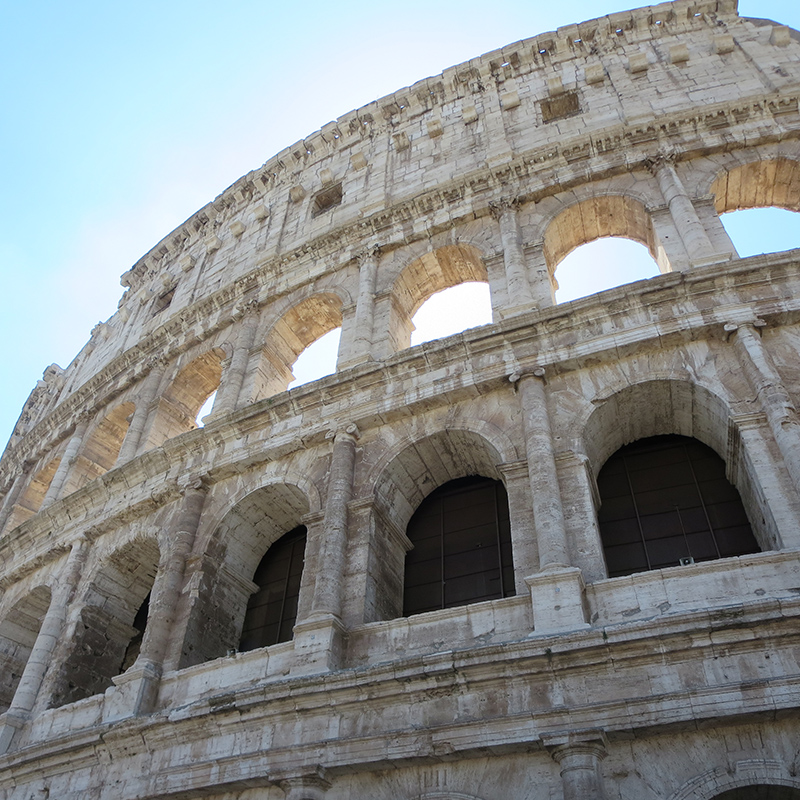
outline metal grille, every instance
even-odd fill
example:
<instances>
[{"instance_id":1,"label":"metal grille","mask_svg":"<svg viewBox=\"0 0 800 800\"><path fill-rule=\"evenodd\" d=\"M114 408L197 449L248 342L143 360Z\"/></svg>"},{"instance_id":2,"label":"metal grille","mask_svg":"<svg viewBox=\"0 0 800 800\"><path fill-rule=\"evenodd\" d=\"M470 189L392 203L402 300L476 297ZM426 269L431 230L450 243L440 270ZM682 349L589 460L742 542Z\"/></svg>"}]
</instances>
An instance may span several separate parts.
<instances>
[{"instance_id":1,"label":"metal grille","mask_svg":"<svg viewBox=\"0 0 800 800\"><path fill-rule=\"evenodd\" d=\"M713 450L694 439L675 435L643 439L621 448L605 464L597 478L601 502L599 522L609 577L688 563L758 552L758 547L738 493L725 476L725 464Z\"/></svg>"},{"instance_id":2,"label":"metal grille","mask_svg":"<svg viewBox=\"0 0 800 800\"><path fill-rule=\"evenodd\" d=\"M251 595L248 604L239 649L245 651L291 640L296 617L307 532L305 526L299 526L283 536L268 549L255 572L253 580L260 588Z\"/></svg>"},{"instance_id":3,"label":"metal grille","mask_svg":"<svg viewBox=\"0 0 800 800\"><path fill-rule=\"evenodd\" d=\"M415 547L407 553L405 571L404 616L515 595L507 494L502 482L480 477L469 477L448 482L431 493L421 504L408 524L407 535Z\"/></svg>"}]
</instances>

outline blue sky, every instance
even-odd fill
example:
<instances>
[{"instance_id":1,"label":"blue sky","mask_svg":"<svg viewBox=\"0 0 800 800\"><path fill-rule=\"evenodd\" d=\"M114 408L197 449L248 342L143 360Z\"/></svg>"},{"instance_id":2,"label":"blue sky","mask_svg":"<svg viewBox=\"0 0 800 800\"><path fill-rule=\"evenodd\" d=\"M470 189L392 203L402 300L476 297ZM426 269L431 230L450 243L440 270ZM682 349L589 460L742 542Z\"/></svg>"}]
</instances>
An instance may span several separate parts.
<instances>
[{"instance_id":1,"label":"blue sky","mask_svg":"<svg viewBox=\"0 0 800 800\"><path fill-rule=\"evenodd\" d=\"M5 5L0 36L2 188L0 195L0 334L6 343L0 381L0 447L5 443L27 396L49 363L68 364L88 338L93 325L113 314L122 292L118 276L176 226L246 172L341 114L457 63L522 38L635 5L630 2L534 2L447 0L389 3L311 0L292 9L283 3L235 0L223 8L219 3L145 0L134 4L87 2L31 2ZM795 0L740 0L742 15L768 17L800 29L800 4Z\"/></svg>"}]
</instances>

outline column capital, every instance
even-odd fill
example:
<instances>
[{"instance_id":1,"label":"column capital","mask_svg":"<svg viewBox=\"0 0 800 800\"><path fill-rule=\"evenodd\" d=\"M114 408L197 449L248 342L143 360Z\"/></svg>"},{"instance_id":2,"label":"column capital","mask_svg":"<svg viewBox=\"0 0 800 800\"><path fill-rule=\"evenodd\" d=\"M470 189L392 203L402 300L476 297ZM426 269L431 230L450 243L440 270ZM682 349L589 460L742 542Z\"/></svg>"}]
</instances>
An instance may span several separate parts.
<instances>
[{"instance_id":1,"label":"column capital","mask_svg":"<svg viewBox=\"0 0 800 800\"><path fill-rule=\"evenodd\" d=\"M284 792L287 800L320 800L331 786L330 781L325 776L325 771L322 766L318 765L309 772L301 774L285 775L278 774L271 776L273 783L278 785Z\"/></svg>"},{"instance_id":2,"label":"column capital","mask_svg":"<svg viewBox=\"0 0 800 800\"><path fill-rule=\"evenodd\" d=\"M360 438L360 431L358 427L355 423L347 423L331 428L326 434L326 439L331 440L335 442L339 440L350 439L354 442Z\"/></svg>"},{"instance_id":3,"label":"column capital","mask_svg":"<svg viewBox=\"0 0 800 800\"><path fill-rule=\"evenodd\" d=\"M177 484L178 490L180 494L185 496L189 491L200 491L204 493L208 491L210 487L209 472L203 472L182 476L178 479Z\"/></svg>"},{"instance_id":4,"label":"column capital","mask_svg":"<svg viewBox=\"0 0 800 800\"><path fill-rule=\"evenodd\" d=\"M661 150L650 156L645 157L644 162L647 169L654 175L664 167L673 167L677 161L677 153L665 150Z\"/></svg>"},{"instance_id":5,"label":"column capital","mask_svg":"<svg viewBox=\"0 0 800 800\"><path fill-rule=\"evenodd\" d=\"M584 730L555 732L541 736L541 740L544 747L555 761L560 764L566 758L573 755L590 755L596 757L598 761L602 760L607 756L608 741L604 729L586 729Z\"/></svg>"},{"instance_id":6,"label":"column capital","mask_svg":"<svg viewBox=\"0 0 800 800\"><path fill-rule=\"evenodd\" d=\"M357 262L360 270L364 265L365 263L378 258L382 253L382 246L378 244L372 244L354 253L354 258Z\"/></svg>"},{"instance_id":7,"label":"column capital","mask_svg":"<svg viewBox=\"0 0 800 800\"><path fill-rule=\"evenodd\" d=\"M499 221L508 211L517 211L521 204L521 200L516 196L503 196L498 199L489 202L489 208L490 212L495 219Z\"/></svg>"}]
</instances>

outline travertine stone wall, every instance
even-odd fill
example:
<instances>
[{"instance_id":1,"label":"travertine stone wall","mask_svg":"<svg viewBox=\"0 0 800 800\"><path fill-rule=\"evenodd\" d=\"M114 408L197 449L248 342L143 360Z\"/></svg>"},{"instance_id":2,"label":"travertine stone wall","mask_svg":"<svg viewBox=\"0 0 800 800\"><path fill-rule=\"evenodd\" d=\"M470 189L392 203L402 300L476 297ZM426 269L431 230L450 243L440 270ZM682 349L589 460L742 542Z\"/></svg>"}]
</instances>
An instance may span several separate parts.
<instances>
[{"instance_id":1,"label":"travertine stone wall","mask_svg":"<svg viewBox=\"0 0 800 800\"><path fill-rule=\"evenodd\" d=\"M797 748L800 515L800 250L740 259L718 218L725 210L772 205L800 211L800 34L772 21L741 19L732 0L678 0L559 29L490 53L345 115L242 178L161 242L124 274L121 305L66 369L51 365L31 395L0 463L0 798L315 798L389 797L410 800L713 798L736 788L778 799L798 797ZM624 444L662 433L694 437L718 453L742 501L761 552L608 579L598 521L598 472ZM402 617L407 523L425 496L449 480L472 475L502 480L508 495L515 592L508 598ZM236 653L256 567L269 546L300 524L308 533L293 640L245 653ZM624 236L647 247L661 275L556 306L558 265L572 249L603 236ZM493 324L410 348L414 312L436 291L475 279L490 285ZM341 326L337 373L287 392L295 359L311 342ZM195 416L215 390L213 409L198 429Z\"/></svg>"}]
</instances>

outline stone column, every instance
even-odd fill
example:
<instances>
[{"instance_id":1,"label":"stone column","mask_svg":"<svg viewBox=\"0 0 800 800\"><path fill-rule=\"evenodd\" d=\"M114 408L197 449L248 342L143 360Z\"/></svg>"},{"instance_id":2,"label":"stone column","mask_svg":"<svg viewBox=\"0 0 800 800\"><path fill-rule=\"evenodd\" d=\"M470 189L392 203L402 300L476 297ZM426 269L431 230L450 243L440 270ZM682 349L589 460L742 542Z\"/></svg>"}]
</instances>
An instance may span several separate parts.
<instances>
[{"instance_id":1,"label":"stone column","mask_svg":"<svg viewBox=\"0 0 800 800\"><path fill-rule=\"evenodd\" d=\"M348 504L352 497L356 443L359 433L355 425L351 424L332 433L333 443L324 518L324 536L320 550L310 615L295 626L295 649L298 656L298 668L310 671L335 668L340 662L343 644L342 638L343 630L342 621L343 581L347 540Z\"/></svg>"},{"instance_id":2,"label":"stone column","mask_svg":"<svg viewBox=\"0 0 800 800\"><path fill-rule=\"evenodd\" d=\"M4 726L0 730L0 754L7 752L16 731L29 719L57 642L62 633L66 619L67 610L79 581L89 548L88 540L82 536L74 541L63 572L59 577L48 608L17 688L12 702L5 716Z\"/></svg>"},{"instance_id":3,"label":"stone column","mask_svg":"<svg viewBox=\"0 0 800 800\"><path fill-rule=\"evenodd\" d=\"M551 756L560 765L564 800L606 800L600 768L600 763L607 755L605 736L602 731L548 736L543 737L543 741Z\"/></svg>"},{"instance_id":4,"label":"stone column","mask_svg":"<svg viewBox=\"0 0 800 800\"><path fill-rule=\"evenodd\" d=\"M355 328L351 352L340 352L339 363L340 368L350 366L367 361L375 360L372 350L373 326L375 299L375 291L378 262L381 251L380 246L373 246L361 252L356 255L359 269L359 285L354 324ZM343 342L348 340L343 330L342 337Z\"/></svg>"},{"instance_id":5,"label":"stone column","mask_svg":"<svg viewBox=\"0 0 800 800\"><path fill-rule=\"evenodd\" d=\"M662 194L671 214L690 260L690 266L697 267L729 260L732 254L716 252L686 190L675 169L672 157L658 156L648 161L648 167L657 180Z\"/></svg>"},{"instance_id":6,"label":"stone column","mask_svg":"<svg viewBox=\"0 0 800 800\"><path fill-rule=\"evenodd\" d=\"M518 201L506 198L490 205L493 214L499 225L503 250L509 308L505 309L507 315L535 309L534 298L528 278L522 241L522 236L517 215Z\"/></svg>"},{"instance_id":7,"label":"stone column","mask_svg":"<svg viewBox=\"0 0 800 800\"><path fill-rule=\"evenodd\" d=\"M585 590L580 570L570 564L560 489L556 467L550 420L544 383L544 369L538 368L523 376L511 375L512 383L517 381L521 400L534 522L539 556L539 572L525 579L531 592L535 633L558 632L586 627Z\"/></svg>"},{"instance_id":8,"label":"stone column","mask_svg":"<svg viewBox=\"0 0 800 800\"><path fill-rule=\"evenodd\" d=\"M241 321L235 345L227 368L224 372L212 412L214 416L231 413L238 408L241 394L259 321L257 303L248 309Z\"/></svg>"},{"instance_id":9,"label":"stone column","mask_svg":"<svg viewBox=\"0 0 800 800\"><path fill-rule=\"evenodd\" d=\"M174 625L184 579L186 564L191 552L208 488L203 476L190 476L181 486L182 499L165 534L158 570L151 593L148 616L139 655L134 665L122 675L113 678L115 685L121 690L115 702L108 702L108 713L104 715L104 722L128 716L144 714L153 710L157 696L158 686Z\"/></svg>"},{"instance_id":10,"label":"stone column","mask_svg":"<svg viewBox=\"0 0 800 800\"><path fill-rule=\"evenodd\" d=\"M331 784L326 778L324 768L318 766L306 774L286 775L272 775L273 782L280 786L285 794L286 800L323 800L326 791L330 788Z\"/></svg>"},{"instance_id":11,"label":"stone column","mask_svg":"<svg viewBox=\"0 0 800 800\"><path fill-rule=\"evenodd\" d=\"M83 417L78 423L69 441L53 478L42 502L41 509L46 508L58 499L67 479L69 473L78 456L89 423L87 418Z\"/></svg>"},{"instance_id":12,"label":"stone column","mask_svg":"<svg viewBox=\"0 0 800 800\"><path fill-rule=\"evenodd\" d=\"M544 252L544 241L540 240L525 247L524 251L528 269L529 281L532 287L533 299L535 306L540 309L550 307L555 304L555 292L557 288L557 282L551 273Z\"/></svg>"},{"instance_id":13,"label":"stone column","mask_svg":"<svg viewBox=\"0 0 800 800\"><path fill-rule=\"evenodd\" d=\"M120 466L131 460L136 456L153 404L156 399L159 387L166 368L166 363L159 359L153 359L151 363L149 372L145 378L135 403L135 410L116 462L116 466Z\"/></svg>"},{"instance_id":14,"label":"stone column","mask_svg":"<svg viewBox=\"0 0 800 800\"><path fill-rule=\"evenodd\" d=\"M766 324L762 319L751 323L729 323L724 326L725 331L731 334L735 350L747 380L765 412L769 425L795 488L800 492L800 421L796 410L770 354L763 344L760 331Z\"/></svg>"},{"instance_id":15,"label":"stone column","mask_svg":"<svg viewBox=\"0 0 800 800\"><path fill-rule=\"evenodd\" d=\"M33 465L30 461L23 462L21 473L14 480L6 496L0 512L0 531L2 531L12 514L16 503L28 481Z\"/></svg>"}]
</instances>

